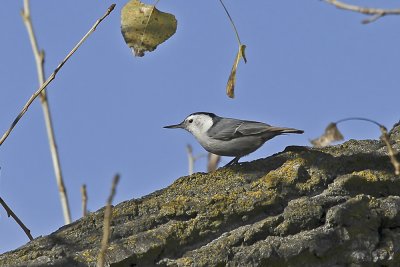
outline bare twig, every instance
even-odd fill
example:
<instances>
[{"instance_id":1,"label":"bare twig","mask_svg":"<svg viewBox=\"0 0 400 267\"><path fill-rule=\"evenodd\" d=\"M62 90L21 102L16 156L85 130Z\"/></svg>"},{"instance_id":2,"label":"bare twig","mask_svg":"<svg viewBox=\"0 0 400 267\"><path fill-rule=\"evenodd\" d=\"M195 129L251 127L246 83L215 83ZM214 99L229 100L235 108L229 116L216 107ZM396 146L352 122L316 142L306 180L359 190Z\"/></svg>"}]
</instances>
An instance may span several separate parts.
<instances>
[{"instance_id":1,"label":"bare twig","mask_svg":"<svg viewBox=\"0 0 400 267\"><path fill-rule=\"evenodd\" d=\"M65 224L71 223L71 218L69 205L68 198L63 179L59 155L55 139L54 129L49 105L45 89L40 94L42 108L44 115L47 132L50 148L56 179L60 195ZM44 51L39 51L37 40L34 32L33 25L30 14L30 9L29 0L24 0L24 7L21 13L24 23L27 29L30 41L35 59L36 63L39 85L40 86L45 82L44 65Z\"/></svg>"},{"instance_id":2,"label":"bare twig","mask_svg":"<svg viewBox=\"0 0 400 267\"><path fill-rule=\"evenodd\" d=\"M82 204L82 215L84 218L87 214L87 193L86 186L84 183L81 188Z\"/></svg>"},{"instance_id":3,"label":"bare twig","mask_svg":"<svg viewBox=\"0 0 400 267\"><path fill-rule=\"evenodd\" d=\"M30 231L22 222L8 206L0 196L0 204L3 206L7 213L7 216L10 217L10 216L16 221L26 234L31 241L34 239L31 234Z\"/></svg>"},{"instance_id":4,"label":"bare twig","mask_svg":"<svg viewBox=\"0 0 400 267\"><path fill-rule=\"evenodd\" d=\"M33 25L30 14L30 9L29 0L24 0L23 5L24 3L24 7L21 13L22 18L26 28L28 32L29 38L31 44L37 67L37 71L39 82L39 86L44 83L44 77L45 79L43 63L44 65L44 52L43 50L39 51L37 40L34 32ZM43 90L40 95L42 101L45 101L46 96L46 92L47 91Z\"/></svg>"},{"instance_id":5,"label":"bare twig","mask_svg":"<svg viewBox=\"0 0 400 267\"><path fill-rule=\"evenodd\" d=\"M8 130L4 133L0 140L0 147L10 134L13 129L26 112L31 104L41 93L55 78L58 72L68 60L76 51L89 36L95 31L97 27L112 11L115 7L115 4L112 4L101 18L97 20L90 30L86 33L83 37L62 61L56 68L50 76L40 87L30 98L25 105L21 111L15 119Z\"/></svg>"},{"instance_id":6,"label":"bare twig","mask_svg":"<svg viewBox=\"0 0 400 267\"><path fill-rule=\"evenodd\" d=\"M362 24L366 24L374 22L385 15L386 14L375 14L377 15L372 15L369 17L361 21Z\"/></svg>"},{"instance_id":7,"label":"bare twig","mask_svg":"<svg viewBox=\"0 0 400 267\"><path fill-rule=\"evenodd\" d=\"M208 159L207 172L211 172L216 170L220 161L221 156L212 153L208 153Z\"/></svg>"},{"instance_id":8,"label":"bare twig","mask_svg":"<svg viewBox=\"0 0 400 267\"><path fill-rule=\"evenodd\" d=\"M360 13L367 15L370 15L371 17L362 21L364 24L372 22L386 15L400 15L400 9L390 9L372 8L362 7L345 3L340 1L334 0L323 0L327 3L333 5L337 8Z\"/></svg>"},{"instance_id":9,"label":"bare twig","mask_svg":"<svg viewBox=\"0 0 400 267\"><path fill-rule=\"evenodd\" d=\"M187 147L188 161L188 165L189 175L193 174L194 172L194 165L196 161L197 160L201 158L206 156L206 154L202 154L195 156L193 154L193 150L191 145L189 144L187 144L186 149Z\"/></svg>"},{"instance_id":10,"label":"bare twig","mask_svg":"<svg viewBox=\"0 0 400 267\"><path fill-rule=\"evenodd\" d=\"M400 175L400 164L396 157L396 153L392 147L390 143L390 142L386 127L382 126L380 126L380 129L382 133L381 137L380 137L384 142L385 143L388 150L388 154L390 158L391 162L395 169L395 173L396 175Z\"/></svg>"},{"instance_id":11,"label":"bare twig","mask_svg":"<svg viewBox=\"0 0 400 267\"><path fill-rule=\"evenodd\" d=\"M194 170L194 165L195 159L193 155L193 150L191 145L189 144L187 144L188 163L188 165L189 175L193 174Z\"/></svg>"},{"instance_id":12,"label":"bare twig","mask_svg":"<svg viewBox=\"0 0 400 267\"><path fill-rule=\"evenodd\" d=\"M113 199L115 195L117 185L120 177L119 174L116 174L113 179L110 196L108 198L104 213L103 231L103 235L101 243L101 247L100 251L98 255L97 267L101 267L105 266L105 256L108 246L110 234L110 225L112 214L112 207L111 207Z\"/></svg>"}]
</instances>

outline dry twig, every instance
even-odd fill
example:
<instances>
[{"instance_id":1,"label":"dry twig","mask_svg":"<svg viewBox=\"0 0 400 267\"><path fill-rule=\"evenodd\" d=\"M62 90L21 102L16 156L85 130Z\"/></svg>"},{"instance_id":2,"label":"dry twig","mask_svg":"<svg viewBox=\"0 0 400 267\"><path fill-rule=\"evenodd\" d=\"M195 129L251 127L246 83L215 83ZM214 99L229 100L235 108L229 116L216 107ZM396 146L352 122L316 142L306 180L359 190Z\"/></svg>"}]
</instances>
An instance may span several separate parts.
<instances>
[{"instance_id":1,"label":"dry twig","mask_svg":"<svg viewBox=\"0 0 400 267\"><path fill-rule=\"evenodd\" d=\"M112 214L112 207L111 207L113 199L115 195L117 185L120 177L117 173L114 177L112 184L111 192L106 205L104 213L103 231L103 235L101 243L101 247L100 251L98 255L97 267L101 267L105 266L105 255L108 247L110 234L110 226Z\"/></svg>"},{"instance_id":2,"label":"dry twig","mask_svg":"<svg viewBox=\"0 0 400 267\"><path fill-rule=\"evenodd\" d=\"M55 138L54 130L52 120L50 109L46 93L46 89L40 92L40 98L44 115L47 132L50 148L55 174L60 196L64 217L65 224L71 223L71 218L69 205L68 198L65 187L62 174L60 160ZM35 59L36 63L39 85L40 86L45 82L44 65L44 50L39 51L37 40L34 32L33 25L30 14L30 9L29 0L24 0L24 7L21 13L24 23L27 29L30 41Z\"/></svg>"},{"instance_id":3,"label":"dry twig","mask_svg":"<svg viewBox=\"0 0 400 267\"><path fill-rule=\"evenodd\" d=\"M334 0L323 0L327 3L333 5L337 8L360 13L371 16L367 19L363 20L362 23L366 24L372 22L373 22L382 17L386 15L400 15L400 9L390 9L372 8L362 7L345 3L340 1Z\"/></svg>"},{"instance_id":4,"label":"dry twig","mask_svg":"<svg viewBox=\"0 0 400 267\"><path fill-rule=\"evenodd\" d=\"M9 217L11 216L16 221L26 234L31 241L34 239L31 234L30 231L22 222L8 206L0 196L0 204L3 206L7 213L8 218Z\"/></svg>"},{"instance_id":5,"label":"dry twig","mask_svg":"<svg viewBox=\"0 0 400 267\"><path fill-rule=\"evenodd\" d=\"M82 204L82 215L84 218L87 214L87 193L86 186L84 183L81 188Z\"/></svg>"},{"instance_id":6,"label":"dry twig","mask_svg":"<svg viewBox=\"0 0 400 267\"><path fill-rule=\"evenodd\" d=\"M396 175L400 175L400 164L396 157L396 153L392 147L390 143L389 135L388 135L386 127L385 127L381 125L380 128L382 134L380 138L384 141L388 150L388 154L390 158L391 162L395 169L395 173Z\"/></svg>"},{"instance_id":7,"label":"dry twig","mask_svg":"<svg viewBox=\"0 0 400 267\"><path fill-rule=\"evenodd\" d=\"M194 165L196 161L197 160L201 158L206 156L206 154L202 154L195 156L193 154L193 150L191 145L189 144L187 144L186 149L187 149L188 159L188 165L189 175L192 175L194 172Z\"/></svg>"},{"instance_id":8,"label":"dry twig","mask_svg":"<svg viewBox=\"0 0 400 267\"><path fill-rule=\"evenodd\" d=\"M194 170L194 166L195 158L193 155L193 150L191 145L189 144L188 143L186 149L187 147L188 161L188 165L189 175L193 174Z\"/></svg>"},{"instance_id":9,"label":"dry twig","mask_svg":"<svg viewBox=\"0 0 400 267\"><path fill-rule=\"evenodd\" d=\"M76 51L82 44L96 29L99 24L112 12L115 7L115 4L112 4L101 18L97 20L90 30L86 33L83 37L69 53L56 68L50 76L40 87L30 98L25 105L21 111L15 119L7 131L3 135L0 140L0 146L2 145L16 125L26 112L31 104L41 93L55 78L58 72L68 60Z\"/></svg>"},{"instance_id":10,"label":"dry twig","mask_svg":"<svg viewBox=\"0 0 400 267\"><path fill-rule=\"evenodd\" d=\"M208 153L208 157L207 172L211 172L216 170L220 161L221 157L218 155L212 153Z\"/></svg>"}]
</instances>

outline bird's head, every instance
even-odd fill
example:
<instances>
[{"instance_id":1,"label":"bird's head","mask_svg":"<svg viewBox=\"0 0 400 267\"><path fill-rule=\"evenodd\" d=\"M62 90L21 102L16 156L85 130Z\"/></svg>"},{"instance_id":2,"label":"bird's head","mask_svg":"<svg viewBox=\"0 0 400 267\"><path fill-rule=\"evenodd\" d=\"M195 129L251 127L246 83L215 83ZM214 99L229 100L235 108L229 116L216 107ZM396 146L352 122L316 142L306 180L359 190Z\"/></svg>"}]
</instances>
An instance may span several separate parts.
<instances>
[{"instance_id":1,"label":"bird's head","mask_svg":"<svg viewBox=\"0 0 400 267\"><path fill-rule=\"evenodd\" d=\"M165 126L164 128L172 129L177 128L181 128L186 130L193 134L194 136L199 137L207 132L213 125L218 116L212 113L204 112L197 112L191 114L184 119L181 123L174 125Z\"/></svg>"}]
</instances>

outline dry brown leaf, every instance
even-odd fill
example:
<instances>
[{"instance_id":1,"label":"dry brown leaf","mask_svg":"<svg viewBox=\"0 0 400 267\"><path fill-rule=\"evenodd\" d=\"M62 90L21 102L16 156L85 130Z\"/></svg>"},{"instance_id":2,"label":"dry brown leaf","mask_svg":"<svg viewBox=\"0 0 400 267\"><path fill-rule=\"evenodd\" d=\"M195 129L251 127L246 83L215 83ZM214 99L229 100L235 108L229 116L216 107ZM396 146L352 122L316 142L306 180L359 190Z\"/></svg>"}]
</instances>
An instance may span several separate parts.
<instances>
[{"instance_id":1,"label":"dry brown leaf","mask_svg":"<svg viewBox=\"0 0 400 267\"><path fill-rule=\"evenodd\" d=\"M238 53L237 54L227 83L226 92L229 98L234 98L234 91L236 80L236 73L239 62L242 57L245 63L247 63L247 60L245 56L245 51L246 45L244 45L240 44L239 47Z\"/></svg>"},{"instance_id":2,"label":"dry brown leaf","mask_svg":"<svg viewBox=\"0 0 400 267\"><path fill-rule=\"evenodd\" d=\"M154 5L149 5L142 3L138 0L131 0L122 8L121 15L121 31L127 45L131 48L133 53L137 56L142 57L146 51L152 51L156 49L158 45L164 42L172 36L176 32L177 22L174 15L157 10Z\"/></svg>"},{"instance_id":3,"label":"dry brown leaf","mask_svg":"<svg viewBox=\"0 0 400 267\"><path fill-rule=\"evenodd\" d=\"M324 147L332 143L332 142L339 141L343 140L344 138L343 136L338 129L336 123L330 123L326 128L324 134L318 138L315 139L310 141L311 143L312 144L317 147Z\"/></svg>"}]
</instances>

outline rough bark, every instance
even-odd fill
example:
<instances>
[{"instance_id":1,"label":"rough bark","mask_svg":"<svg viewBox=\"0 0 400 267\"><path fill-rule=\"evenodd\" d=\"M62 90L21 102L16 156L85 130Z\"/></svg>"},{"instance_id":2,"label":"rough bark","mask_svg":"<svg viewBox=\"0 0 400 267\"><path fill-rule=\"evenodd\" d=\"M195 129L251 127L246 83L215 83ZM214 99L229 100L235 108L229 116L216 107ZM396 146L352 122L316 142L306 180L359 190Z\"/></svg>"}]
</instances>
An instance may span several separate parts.
<instances>
[{"instance_id":1,"label":"rough bark","mask_svg":"<svg viewBox=\"0 0 400 267\"><path fill-rule=\"evenodd\" d=\"M282 152L267 158L227 168L221 168L209 174L199 173L179 178L170 186L142 198L124 202L114 207L110 244L107 254L107 262L112 266L400 266L400 177L396 177L383 142L376 140L351 140L340 145L320 149L304 147L288 147ZM104 210L101 209L47 236L38 238L15 250L0 255L0 266L94 266L100 247ZM396 151L400 151L400 126L396 125L390 134L392 143Z\"/></svg>"}]
</instances>

